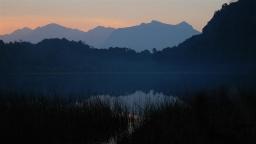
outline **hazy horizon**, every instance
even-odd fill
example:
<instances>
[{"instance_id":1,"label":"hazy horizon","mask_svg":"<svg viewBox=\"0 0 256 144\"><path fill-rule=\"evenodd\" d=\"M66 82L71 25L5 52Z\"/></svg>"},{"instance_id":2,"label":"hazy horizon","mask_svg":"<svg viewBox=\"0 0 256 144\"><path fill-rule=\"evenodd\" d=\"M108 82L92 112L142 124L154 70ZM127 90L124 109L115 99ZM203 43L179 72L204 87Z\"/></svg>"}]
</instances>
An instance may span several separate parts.
<instances>
[{"instance_id":1,"label":"hazy horizon","mask_svg":"<svg viewBox=\"0 0 256 144\"><path fill-rule=\"evenodd\" d=\"M158 20L152 19L152 20L144 22L137 23L132 25L123 26L119 27L114 27L101 25L97 25L93 27L88 29L89 30L85 30L78 28L74 27L70 27L59 23L52 22L36 26L37 27L30 27L26 26L18 28L14 30L4 34L0 34L2 37L2 35L6 35L11 34L17 31L18 30L25 29L29 29L34 30L50 25L56 25L67 28L67 29L71 29L78 30L82 32L88 32L97 28L97 27L101 27L110 28L119 29L133 27L140 26L142 24L149 24L156 21L164 24L173 25L178 25L184 22L188 24L191 24L185 21L181 21L177 23L166 23ZM195 30L195 26L194 28L192 24L192 26Z\"/></svg>"},{"instance_id":2,"label":"hazy horizon","mask_svg":"<svg viewBox=\"0 0 256 144\"><path fill-rule=\"evenodd\" d=\"M180 0L163 0L156 2L153 0L142 0L138 1L132 0L125 0L121 1L113 0L96 0L92 1L76 0L71 1L61 0L46 0L42 1L36 0L19 0L18 2L15 0L0 0L0 17L2 21L0 24L0 35L7 34L24 27L28 27L33 29L39 26L42 26L51 23L56 23L67 27L79 29L83 31L87 31L97 26L101 26L117 28L135 25L144 22L148 22L152 20L156 20L170 24L176 24L185 21L191 24L196 29L200 31L203 28L213 15L216 10L220 9L222 4L231 1L229 0L205 0L207 1L193 0L188 1Z\"/></svg>"}]
</instances>

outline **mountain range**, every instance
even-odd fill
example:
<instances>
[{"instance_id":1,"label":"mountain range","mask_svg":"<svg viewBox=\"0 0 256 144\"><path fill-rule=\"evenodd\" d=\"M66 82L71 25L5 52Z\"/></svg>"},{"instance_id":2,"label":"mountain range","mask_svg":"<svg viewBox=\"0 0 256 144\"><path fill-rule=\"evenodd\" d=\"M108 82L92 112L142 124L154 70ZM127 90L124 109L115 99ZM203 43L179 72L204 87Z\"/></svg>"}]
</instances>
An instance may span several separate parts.
<instances>
[{"instance_id":1,"label":"mountain range","mask_svg":"<svg viewBox=\"0 0 256 144\"><path fill-rule=\"evenodd\" d=\"M110 35L115 29L114 28L110 28L99 26L87 32L80 31L82 30L68 28L55 23L52 23L47 25L33 29L27 28L26 27L21 29L17 30L10 34L0 36L0 40L1 39L6 42L20 41L24 41L33 43L37 43L45 39L56 38L65 38L69 40L80 41L82 41L96 47L101 47L101 46L104 42Z\"/></svg>"},{"instance_id":2,"label":"mountain range","mask_svg":"<svg viewBox=\"0 0 256 144\"><path fill-rule=\"evenodd\" d=\"M255 65L256 61L256 46L255 42L256 38L256 0L240 0L237 2L233 2L229 4L224 4L220 10L216 11L213 17L204 28L201 34L193 36L176 46L153 51L145 50L140 52L127 48L120 48L98 49L92 47L81 42L70 41L66 39L46 39L36 44L32 44L27 42L23 42L5 43L0 40L0 62L1 72L10 73L39 73L78 72L126 72L139 73L158 72L171 73L175 72L180 73L188 73L192 72L209 73L252 73L256 71ZM154 25L161 25L157 22L152 22L149 24L143 24L139 26L126 29L135 29L139 27L154 27ZM184 22L178 25L182 27L184 26L189 27ZM117 31L125 31L125 29L121 29ZM112 34L116 33L113 30Z\"/></svg>"},{"instance_id":3,"label":"mountain range","mask_svg":"<svg viewBox=\"0 0 256 144\"><path fill-rule=\"evenodd\" d=\"M137 26L122 28L116 30L109 36L104 45L104 47L126 47L141 51L147 49L151 49L155 48L159 50L164 48L169 47L175 46L194 35L196 35L200 33L194 29L191 25L186 22L182 22L176 25L172 25L163 23L154 20L149 23L143 23Z\"/></svg>"},{"instance_id":4,"label":"mountain range","mask_svg":"<svg viewBox=\"0 0 256 144\"><path fill-rule=\"evenodd\" d=\"M141 51L146 49L150 50L154 48L159 50L167 47L171 47L177 45L187 39L194 35L198 34L200 33L196 30L189 24L185 22L175 25L166 24L158 21L153 20L149 23L143 23L139 25L125 28L120 28L116 29L107 27L99 26L93 29L86 32L77 29L73 29L69 28L53 23L40 27L34 29L26 28L21 29L17 30L10 34L0 36L0 39L6 42L17 41L24 41L34 43L38 43L44 39L55 38L65 38L69 40L79 41L83 41L85 43L97 48L122 47L132 48L137 51Z\"/></svg>"}]
</instances>

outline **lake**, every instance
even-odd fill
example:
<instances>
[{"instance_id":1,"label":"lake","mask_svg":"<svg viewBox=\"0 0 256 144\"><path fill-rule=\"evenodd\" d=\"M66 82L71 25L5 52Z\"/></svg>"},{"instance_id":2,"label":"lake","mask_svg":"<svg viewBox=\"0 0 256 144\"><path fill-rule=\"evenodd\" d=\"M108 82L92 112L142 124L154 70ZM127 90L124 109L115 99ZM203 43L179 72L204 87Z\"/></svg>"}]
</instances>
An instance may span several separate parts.
<instances>
[{"instance_id":1,"label":"lake","mask_svg":"<svg viewBox=\"0 0 256 144\"><path fill-rule=\"evenodd\" d=\"M200 91L200 90L215 89L222 87L243 88L252 88L255 84L255 76L245 74L241 75L225 73L225 74L210 73L204 74L206 73L45 73L41 74L37 73L31 74L16 74L0 75L0 90L5 91L14 91L20 93L33 93L43 95L48 95L50 94L68 96L82 95L85 96L104 95L117 96L133 94L137 91L141 91L147 93L152 91L166 95L183 95L184 93Z\"/></svg>"}]
</instances>

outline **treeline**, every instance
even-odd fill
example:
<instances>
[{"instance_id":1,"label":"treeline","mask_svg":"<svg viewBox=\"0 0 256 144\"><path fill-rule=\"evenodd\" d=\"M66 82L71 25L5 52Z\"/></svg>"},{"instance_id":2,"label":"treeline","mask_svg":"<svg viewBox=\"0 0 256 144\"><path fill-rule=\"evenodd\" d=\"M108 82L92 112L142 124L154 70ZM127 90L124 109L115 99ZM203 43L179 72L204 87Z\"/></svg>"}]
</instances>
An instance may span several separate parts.
<instances>
[{"instance_id":1,"label":"treeline","mask_svg":"<svg viewBox=\"0 0 256 144\"><path fill-rule=\"evenodd\" d=\"M93 48L81 42L69 41L65 39L47 39L37 44L33 44L25 42L18 42L4 43L0 40L0 61L1 73L15 74L24 73L77 73L90 72L105 73L110 72L133 73L156 73L163 72L167 73L172 72L215 72L219 73L224 72L246 72L250 72L253 70L253 66L255 62L255 57L249 56L245 53L234 52L230 51L226 52L215 50L211 50L209 47L202 45L194 50L193 45L185 43L179 47L169 48L164 49L161 51L152 50L152 52L148 50L137 52L128 48L119 48L99 49ZM253 55L255 51L248 51L248 54ZM193 40L199 37L193 37L188 43Z\"/></svg>"},{"instance_id":2,"label":"treeline","mask_svg":"<svg viewBox=\"0 0 256 144\"><path fill-rule=\"evenodd\" d=\"M32 44L25 42L16 42L5 44L1 41L0 48L0 65L2 69L1 72L15 73L24 72L64 72L131 72L149 71L154 70L154 63L152 59L152 54L148 50L138 53L131 49L125 48L94 49L89 46L80 42L69 41L65 39L48 39L36 44Z\"/></svg>"}]
</instances>

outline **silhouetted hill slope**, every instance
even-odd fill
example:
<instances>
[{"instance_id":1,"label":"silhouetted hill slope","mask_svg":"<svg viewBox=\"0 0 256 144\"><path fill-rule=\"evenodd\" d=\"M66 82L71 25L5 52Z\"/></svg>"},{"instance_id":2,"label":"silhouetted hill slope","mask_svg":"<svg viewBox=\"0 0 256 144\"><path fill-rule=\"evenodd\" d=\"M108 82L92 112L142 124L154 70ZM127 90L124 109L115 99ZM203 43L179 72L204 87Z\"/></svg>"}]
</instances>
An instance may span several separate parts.
<instances>
[{"instance_id":1,"label":"silhouetted hill slope","mask_svg":"<svg viewBox=\"0 0 256 144\"><path fill-rule=\"evenodd\" d=\"M118 29L114 31L106 41L104 45L104 47L126 47L131 48L137 51L141 51L147 49L151 50L155 48L159 50L165 48L169 46L170 47L175 46L194 35L199 34L199 32L194 29L191 25L185 22L175 25L165 24L158 21L153 21L149 23L143 23L137 26L130 27Z\"/></svg>"},{"instance_id":2,"label":"silhouetted hill slope","mask_svg":"<svg viewBox=\"0 0 256 144\"><path fill-rule=\"evenodd\" d=\"M202 34L192 37L176 47L164 49L164 50L158 53L158 57L164 61L171 64L177 64L187 66L192 66L194 69L196 65L203 69L210 68L214 69L222 67L223 69L230 70L229 68L236 68L241 70L241 67L251 69L255 65L256 59L255 60L256 52L256 46L255 42L256 38L256 6L254 0L242 0L229 4L224 4L221 10L217 11L209 22L204 28Z\"/></svg>"},{"instance_id":3,"label":"silhouetted hill slope","mask_svg":"<svg viewBox=\"0 0 256 144\"><path fill-rule=\"evenodd\" d=\"M126 48L95 49L81 42L69 41L65 39L47 39L42 41L37 44L32 44L25 42L18 42L5 44L0 40L0 65L2 73L42 73L46 72L47 73L70 72L70 73L77 72L129 72L148 71L153 68L153 64L151 60L152 56L149 51L145 51L138 53L133 50Z\"/></svg>"}]
</instances>

